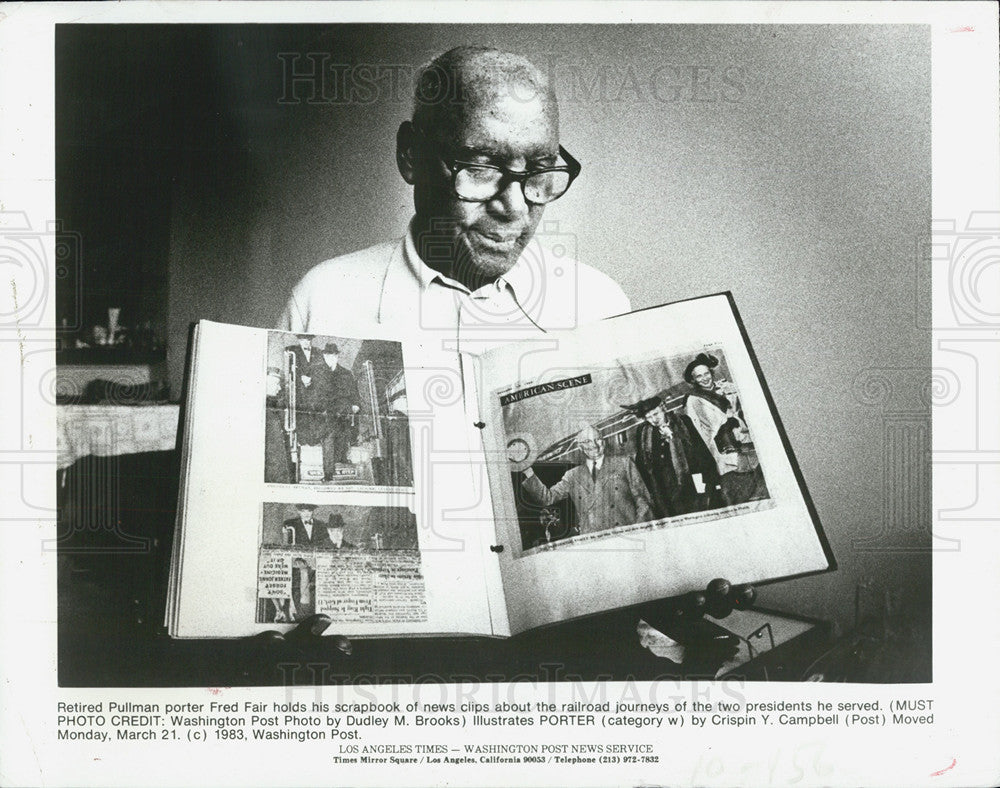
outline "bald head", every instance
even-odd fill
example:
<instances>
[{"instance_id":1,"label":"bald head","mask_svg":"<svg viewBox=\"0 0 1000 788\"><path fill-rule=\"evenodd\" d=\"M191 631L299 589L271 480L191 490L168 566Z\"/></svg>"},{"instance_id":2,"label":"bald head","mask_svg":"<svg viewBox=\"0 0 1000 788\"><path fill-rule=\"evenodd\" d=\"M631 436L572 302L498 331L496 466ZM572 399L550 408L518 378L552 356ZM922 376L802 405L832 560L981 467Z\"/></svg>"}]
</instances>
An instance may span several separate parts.
<instances>
[{"instance_id":1,"label":"bald head","mask_svg":"<svg viewBox=\"0 0 1000 788\"><path fill-rule=\"evenodd\" d=\"M397 133L397 165L404 180L413 186L415 215L411 230L420 256L428 266L474 290L494 281L515 266L544 213L544 202L527 200L522 180L515 177L497 180L495 194L460 198L456 184L457 162L465 168L481 166L476 175L481 179L491 178L495 172L522 173L554 167L559 157L558 117L554 95L544 74L525 58L498 50L476 47L461 47L442 54L422 69L417 81L413 121L403 121Z\"/></svg>"},{"instance_id":2,"label":"bald head","mask_svg":"<svg viewBox=\"0 0 1000 788\"><path fill-rule=\"evenodd\" d=\"M546 75L524 56L487 47L461 46L441 54L421 69L416 82L414 101L414 123L425 132L446 142L454 129L459 128L471 117L480 113L490 113L493 108L509 101L540 106L556 131L558 127L558 110L554 91Z\"/></svg>"}]
</instances>

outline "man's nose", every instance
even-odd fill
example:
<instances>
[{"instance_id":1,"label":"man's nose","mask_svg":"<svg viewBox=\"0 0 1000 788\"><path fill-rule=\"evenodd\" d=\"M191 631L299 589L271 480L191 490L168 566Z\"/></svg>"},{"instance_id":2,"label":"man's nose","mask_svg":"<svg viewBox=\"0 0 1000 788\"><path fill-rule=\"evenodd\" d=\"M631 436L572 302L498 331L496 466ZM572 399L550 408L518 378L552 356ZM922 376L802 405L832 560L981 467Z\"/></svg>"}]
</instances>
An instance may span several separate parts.
<instances>
[{"instance_id":1,"label":"man's nose","mask_svg":"<svg viewBox=\"0 0 1000 788\"><path fill-rule=\"evenodd\" d=\"M489 203L495 213L509 220L516 219L527 214L529 207L525 198L522 184L514 180L510 180L503 189L498 192Z\"/></svg>"}]
</instances>

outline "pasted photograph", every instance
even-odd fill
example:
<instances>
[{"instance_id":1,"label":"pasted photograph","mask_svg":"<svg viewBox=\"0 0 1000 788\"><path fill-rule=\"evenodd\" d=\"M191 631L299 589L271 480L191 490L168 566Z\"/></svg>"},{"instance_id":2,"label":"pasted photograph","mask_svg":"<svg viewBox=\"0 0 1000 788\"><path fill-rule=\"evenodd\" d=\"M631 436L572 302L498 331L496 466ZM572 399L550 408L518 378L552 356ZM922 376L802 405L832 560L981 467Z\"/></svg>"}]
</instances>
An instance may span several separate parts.
<instances>
[{"instance_id":1,"label":"pasted photograph","mask_svg":"<svg viewBox=\"0 0 1000 788\"><path fill-rule=\"evenodd\" d=\"M306 502L292 504L263 502L261 540L258 569L258 597L256 623L294 623L320 612L342 622L421 621L427 616L415 514L402 506L322 505Z\"/></svg>"},{"instance_id":2,"label":"pasted photograph","mask_svg":"<svg viewBox=\"0 0 1000 788\"><path fill-rule=\"evenodd\" d=\"M262 547L293 547L316 550L415 550L419 547L415 515L407 507L398 506L323 505L305 502L292 504L263 502Z\"/></svg>"},{"instance_id":3,"label":"pasted photograph","mask_svg":"<svg viewBox=\"0 0 1000 788\"><path fill-rule=\"evenodd\" d=\"M266 433L264 454L265 482L278 484L359 485L386 487L412 487L413 479L401 344L382 340L363 340L272 331L268 333L267 366Z\"/></svg>"},{"instance_id":4,"label":"pasted photograph","mask_svg":"<svg viewBox=\"0 0 1000 788\"><path fill-rule=\"evenodd\" d=\"M500 395L507 448L523 550L550 547L563 540L637 524L685 517L684 522L737 514L769 503L769 494L737 388L729 373L722 348L596 369L514 388Z\"/></svg>"}]
</instances>

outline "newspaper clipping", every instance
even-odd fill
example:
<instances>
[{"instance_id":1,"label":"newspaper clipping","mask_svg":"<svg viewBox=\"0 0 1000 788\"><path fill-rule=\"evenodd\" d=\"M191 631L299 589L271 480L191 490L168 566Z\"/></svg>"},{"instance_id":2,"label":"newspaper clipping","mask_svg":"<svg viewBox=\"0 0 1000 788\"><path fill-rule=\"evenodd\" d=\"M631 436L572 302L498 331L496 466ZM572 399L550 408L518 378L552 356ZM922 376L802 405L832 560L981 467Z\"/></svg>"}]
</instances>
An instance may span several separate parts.
<instances>
[{"instance_id":1,"label":"newspaper clipping","mask_svg":"<svg viewBox=\"0 0 1000 788\"><path fill-rule=\"evenodd\" d=\"M328 615L334 623L407 623L427 620L425 591L417 540L417 527L414 514L403 506L350 506L307 503L286 504L265 501L259 563L257 623L286 623L300 621L319 612Z\"/></svg>"},{"instance_id":2,"label":"newspaper clipping","mask_svg":"<svg viewBox=\"0 0 1000 788\"><path fill-rule=\"evenodd\" d=\"M582 370L561 370L545 381L519 383L499 393L521 538L521 554L530 554L566 543L578 544L647 527L673 527L767 508L773 505L740 400L739 389L727 366L724 348L713 346L704 349L624 362L615 366Z\"/></svg>"},{"instance_id":3,"label":"newspaper clipping","mask_svg":"<svg viewBox=\"0 0 1000 788\"><path fill-rule=\"evenodd\" d=\"M268 333L266 415L265 482L279 484L303 484L412 489L413 481L401 343L379 340L363 340L272 331Z\"/></svg>"}]
</instances>

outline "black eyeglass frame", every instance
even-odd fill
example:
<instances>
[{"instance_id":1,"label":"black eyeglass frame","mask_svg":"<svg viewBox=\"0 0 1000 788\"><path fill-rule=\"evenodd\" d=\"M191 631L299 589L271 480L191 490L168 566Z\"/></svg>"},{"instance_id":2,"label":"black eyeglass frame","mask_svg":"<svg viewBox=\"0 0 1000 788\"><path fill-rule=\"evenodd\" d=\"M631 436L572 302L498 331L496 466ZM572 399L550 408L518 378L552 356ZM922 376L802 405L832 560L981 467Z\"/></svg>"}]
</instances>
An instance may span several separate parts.
<instances>
[{"instance_id":1,"label":"black eyeglass frame","mask_svg":"<svg viewBox=\"0 0 1000 788\"><path fill-rule=\"evenodd\" d=\"M510 183L517 182L520 186L526 202L533 205L543 205L556 201L566 194L582 169L582 165L560 144L557 152L566 164L521 171L512 170L498 165L480 162L472 162L459 159L446 159L438 154L437 157L451 173L451 187L456 197L463 202L478 203L488 202L506 189ZM457 192L456 184L458 175L464 168L475 167L494 170L502 174L495 193L488 198L474 199L463 197ZM524 189L525 182L528 178L550 172L566 172L569 177L566 187L559 195L544 203L535 202L528 199ZM414 129L425 141L432 142L421 130Z\"/></svg>"}]
</instances>

